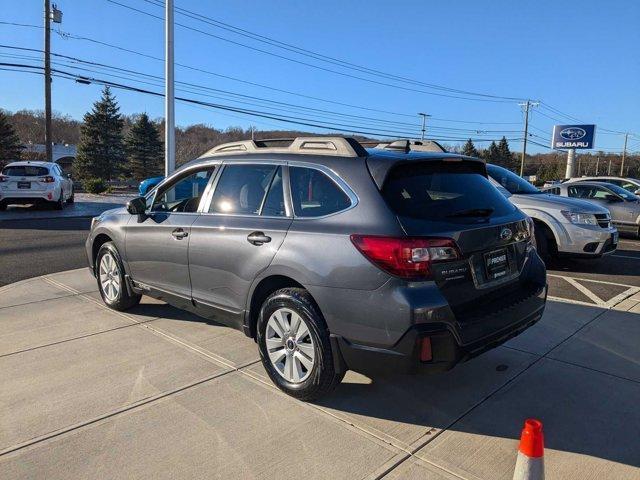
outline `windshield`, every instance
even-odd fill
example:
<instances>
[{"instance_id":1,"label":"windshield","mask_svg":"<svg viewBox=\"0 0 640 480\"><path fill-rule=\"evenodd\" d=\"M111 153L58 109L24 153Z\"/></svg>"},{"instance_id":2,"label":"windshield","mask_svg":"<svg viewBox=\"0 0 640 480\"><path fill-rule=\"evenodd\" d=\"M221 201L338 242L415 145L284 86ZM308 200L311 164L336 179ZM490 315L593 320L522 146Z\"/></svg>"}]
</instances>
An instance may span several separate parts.
<instances>
[{"instance_id":1,"label":"windshield","mask_svg":"<svg viewBox=\"0 0 640 480\"><path fill-rule=\"evenodd\" d=\"M18 176L22 177L33 176L45 176L49 174L49 170L44 167L29 165L16 165L14 166L8 166L3 169L2 174L8 176Z\"/></svg>"},{"instance_id":2,"label":"windshield","mask_svg":"<svg viewBox=\"0 0 640 480\"><path fill-rule=\"evenodd\" d=\"M627 190L617 185L613 184L607 184L607 188L626 200L628 201L632 201L639 200L640 198Z\"/></svg>"},{"instance_id":3,"label":"windshield","mask_svg":"<svg viewBox=\"0 0 640 480\"><path fill-rule=\"evenodd\" d=\"M490 177L512 194L536 194L543 193L530 183L512 172L502 167L487 164L487 171Z\"/></svg>"},{"instance_id":4,"label":"windshield","mask_svg":"<svg viewBox=\"0 0 640 480\"><path fill-rule=\"evenodd\" d=\"M431 220L449 218L502 216L514 212L515 208L482 174L475 162L471 164L459 163L451 164L433 161L398 166L391 171L382 191L383 196L394 212L403 217Z\"/></svg>"}]
</instances>

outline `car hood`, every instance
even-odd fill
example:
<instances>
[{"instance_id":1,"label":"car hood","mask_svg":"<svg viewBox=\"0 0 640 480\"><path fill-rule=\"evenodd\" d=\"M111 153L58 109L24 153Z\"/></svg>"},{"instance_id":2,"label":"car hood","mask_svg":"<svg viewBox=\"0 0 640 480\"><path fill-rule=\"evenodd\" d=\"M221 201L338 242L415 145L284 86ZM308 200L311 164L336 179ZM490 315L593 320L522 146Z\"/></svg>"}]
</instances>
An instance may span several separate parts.
<instances>
[{"instance_id":1,"label":"car hood","mask_svg":"<svg viewBox=\"0 0 640 480\"><path fill-rule=\"evenodd\" d=\"M593 213L608 213L608 209L589 201L549 194L541 193L543 194L528 194L530 195L517 194L513 195L508 199L520 208L542 208L564 210L568 210L576 212Z\"/></svg>"}]
</instances>

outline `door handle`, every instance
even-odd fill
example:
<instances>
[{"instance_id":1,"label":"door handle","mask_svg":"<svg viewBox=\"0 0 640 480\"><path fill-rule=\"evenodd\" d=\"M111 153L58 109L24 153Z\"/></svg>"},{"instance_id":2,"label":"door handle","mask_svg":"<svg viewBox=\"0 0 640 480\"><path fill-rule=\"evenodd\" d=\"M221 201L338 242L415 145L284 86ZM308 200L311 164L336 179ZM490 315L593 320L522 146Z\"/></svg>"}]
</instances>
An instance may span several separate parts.
<instances>
[{"instance_id":1,"label":"door handle","mask_svg":"<svg viewBox=\"0 0 640 480\"><path fill-rule=\"evenodd\" d=\"M247 240L254 245L259 246L265 244L263 243L268 243L271 241L271 237L265 235L263 232L259 231L255 231L248 235Z\"/></svg>"},{"instance_id":2,"label":"door handle","mask_svg":"<svg viewBox=\"0 0 640 480\"><path fill-rule=\"evenodd\" d=\"M174 238L178 239L182 239L188 236L188 232L184 231L184 229L180 228L175 228L171 233Z\"/></svg>"}]
</instances>

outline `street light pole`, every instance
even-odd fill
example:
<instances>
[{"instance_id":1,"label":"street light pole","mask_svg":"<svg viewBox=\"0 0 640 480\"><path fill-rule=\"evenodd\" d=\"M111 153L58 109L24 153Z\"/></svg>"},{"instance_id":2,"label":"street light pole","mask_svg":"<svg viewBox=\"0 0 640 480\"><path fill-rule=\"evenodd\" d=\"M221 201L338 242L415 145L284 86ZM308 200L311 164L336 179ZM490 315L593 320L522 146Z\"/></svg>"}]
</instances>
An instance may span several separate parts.
<instances>
[{"instance_id":1,"label":"street light pole","mask_svg":"<svg viewBox=\"0 0 640 480\"><path fill-rule=\"evenodd\" d=\"M173 7L173 0L165 0L165 175L168 176L175 170L175 121L174 80L174 30Z\"/></svg>"}]
</instances>

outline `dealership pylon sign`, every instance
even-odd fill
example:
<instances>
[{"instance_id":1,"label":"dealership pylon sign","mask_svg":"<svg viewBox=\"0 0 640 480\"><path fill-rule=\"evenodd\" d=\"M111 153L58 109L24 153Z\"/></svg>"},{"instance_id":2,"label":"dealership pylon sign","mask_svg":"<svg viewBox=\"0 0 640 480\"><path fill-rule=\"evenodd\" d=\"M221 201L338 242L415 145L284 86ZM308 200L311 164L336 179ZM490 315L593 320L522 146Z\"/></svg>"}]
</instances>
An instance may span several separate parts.
<instances>
[{"instance_id":1,"label":"dealership pylon sign","mask_svg":"<svg viewBox=\"0 0 640 480\"><path fill-rule=\"evenodd\" d=\"M594 148L595 130L596 126L592 124L585 125L555 125L553 129L552 148L567 149L590 149Z\"/></svg>"}]
</instances>

